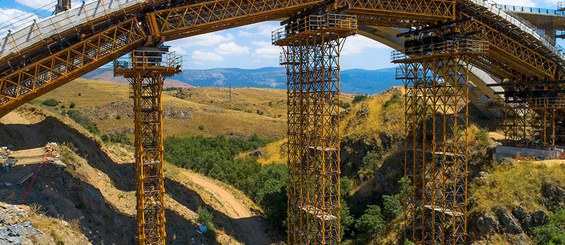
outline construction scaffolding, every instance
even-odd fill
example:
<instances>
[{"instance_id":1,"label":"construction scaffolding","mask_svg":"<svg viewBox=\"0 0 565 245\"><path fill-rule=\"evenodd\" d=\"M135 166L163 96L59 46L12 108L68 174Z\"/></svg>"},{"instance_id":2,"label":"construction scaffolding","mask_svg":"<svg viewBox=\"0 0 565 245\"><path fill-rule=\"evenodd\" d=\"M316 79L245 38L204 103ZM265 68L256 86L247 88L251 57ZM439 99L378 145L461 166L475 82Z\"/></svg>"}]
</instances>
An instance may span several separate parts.
<instances>
[{"instance_id":1,"label":"construction scaffolding","mask_svg":"<svg viewBox=\"0 0 565 245\"><path fill-rule=\"evenodd\" d=\"M123 76L128 79L131 85L131 96L134 101L135 149L135 156L137 211L138 244L165 244L166 233L165 228L164 180L163 157L164 150L163 141L163 116L162 95L163 85L165 78L181 72L182 64L182 59L169 51L167 47L161 48L146 47L134 50L128 60L118 60L114 62L114 69L115 75Z\"/></svg>"},{"instance_id":2,"label":"construction scaffolding","mask_svg":"<svg viewBox=\"0 0 565 245\"><path fill-rule=\"evenodd\" d=\"M346 37L355 34L357 29L357 21L356 16L334 14L324 14L322 15L312 15L292 20L283 28L273 33L273 44L283 47L280 63L286 66L287 74L288 120L288 170L289 178L287 187L288 195L288 244L340 244L340 149L339 115L340 74L339 57Z\"/></svg>"},{"instance_id":3,"label":"construction scaffolding","mask_svg":"<svg viewBox=\"0 0 565 245\"><path fill-rule=\"evenodd\" d=\"M468 58L487 54L488 43L471 39L461 32L451 23L443 27L437 27L431 30L421 30L405 33L405 50L393 52L392 59L394 63L400 63L396 78L404 81L406 91L405 98L405 175L410 178L414 191L405 201L407 219L406 236L417 244L465 244L467 237L467 170L469 158L468 151L469 142L467 129L469 125L469 97L468 83L469 71Z\"/></svg>"},{"instance_id":4,"label":"construction scaffolding","mask_svg":"<svg viewBox=\"0 0 565 245\"><path fill-rule=\"evenodd\" d=\"M506 96L506 100L491 101L487 106L504 110L504 117L500 125L505 137L504 145L525 148L554 149L565 144L565 98L546 93L545 95L550 97L536 97L526 96L525 99Z\"/></svg>"}]
</instances>

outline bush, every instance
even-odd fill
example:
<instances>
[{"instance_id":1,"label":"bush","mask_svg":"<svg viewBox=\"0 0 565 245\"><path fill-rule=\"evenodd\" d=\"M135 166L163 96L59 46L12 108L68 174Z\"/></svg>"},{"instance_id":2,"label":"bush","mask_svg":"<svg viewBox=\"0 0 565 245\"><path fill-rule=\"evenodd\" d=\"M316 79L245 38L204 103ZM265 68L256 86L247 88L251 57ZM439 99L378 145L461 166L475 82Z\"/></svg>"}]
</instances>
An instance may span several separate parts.
<instances>
[{"instance_id":1,"label":"bush","mask_svg":"<svg viewBox=\"0 0 565 245\"><path fill-rule=\"evenodd\" d=\"M99 135L100 133L99 129L98 129L96 124L90 120L87 116L76 110L69 110L68 112L67 110L67 115L76 122L85 128L85 129L93 134Z\"/></svg>"},{"instance_id":2,"label":"bush","mask_svg":"<svg viewBox=\"0 0 565 245\"><path fill-rule=\"evenodd\" d=\"M351 106L351 104L346 102L341 102L340 105L341 108L346 109L350 108Z\"/></svg>"},{"instance_id":3,"label":"bush","mask_svg":"<svg viewBox=\"0 0 565 245\"><path fill-rule=\"evenodd\" d=\"M565 209L559 209L555 214L551 215L549 223L539 227L536 227L533 232L536 240L538 244L549 244L554 245L561 244L565 244Z\"/></svg>"},{"instance_id":4,"label":"bush","mask_svg":"<svg viewBox=\"0 0 565 245\"><path fill-rule=\"evenodd\" d=\"M204 125L200 125L199 124L198 129L202 131L203 129L204 131Z\"/></svg>"},{"instance_id":5,"label":"bush","mask_svg":"<svg viewBox=\"0 0 565 245\"><path fill-rule=\"evenodd\" d=\"M71 107L71 109L76 107L76 104L73 102L71 102L69 106L70 109Z\"/></svg>"},{"instance_id":6,"label":"bush","mask_svg":"<svg viewBox=\"0 0 565 245\"><path fill-rule=\"evenodd\" d=\"M101 136L101 139L106 142L114 143L118 143L122 144L131 145L129 138L125 132L117 132Z\"/></svg>"},{"instance_id":7,"label":"bush","mask_svg":"<svg viewBox=\"0 0 565 245\"><path fill-rule=\"evenodd\" d=\"M399 103L401 100L401 94L399 93L394 93L391 99L387 100L384 104L383 107L386 108L392 105Z\"/></svg>"},{"instance_id":8,"label":"bush","mask_svg":"<svg viewBox=\"0 0 565 245\"><path fill-rule=\"evenodd\" d=\"M396 195L392 196L388 195L384 195L383 198L383 213L384 217L387 221L391 221L392 220L402 212L402 204L400 195Z\"/></svg>"},{"instance_id":9,"label":"bush","mask_svg":"<svg viewBox=\"0 0 565 245\"><path fill-rule=\"evenodd\" d=\"M382 231L385 226L385 222L382 214L381 213L381 208L377 205L369 205L366 210L364 214L357 220L355 226L359 232L363 234L367 240L377 235Z\"/></svg>"},{"instance_id":10,"label":"bush","mask_svg":"<svg viewBox=\"0 0 565 245\"><path fill-rule=\"evenodd\" d=\"M54 107L58 105L58 101L55 99L47 99L43 101L42 104L46 106Z\"/></svg>"},{"instance_id":11,"label":"bush","mask_svg":"<svg viewBox=\"0 0 565 245\"><path fill-rule=\"evenodd\" d=\"M364 95L356 95L352 101L352 104L355 104L364 100L368 98L368 96Z\"/></svg>"},{"instance_id":12,"label":"bush","mask_svg":"<svg viewBox=\"0 0 565 245\"><path fill-rule=\"evenodd\" d=\"M213 229L213 224L212 222L213 218L213 214L205 207L199 206L197 210L197 221L198 223L206 226L210 229Z\"/></svg>"},{"instance_id":13,"label":"bush","mask_svg":"<svg viewBox=\"0 0 565 245\"><path fill-rule=\"evenodd\" d=\"M360 167L357 173L358 177L359 175L360 180L365 180L369 179L373 177L376 170L382 165L383 161L382 154L376 151L370 151L365 155L363 159Z\"/></svg>"}]
</instances>

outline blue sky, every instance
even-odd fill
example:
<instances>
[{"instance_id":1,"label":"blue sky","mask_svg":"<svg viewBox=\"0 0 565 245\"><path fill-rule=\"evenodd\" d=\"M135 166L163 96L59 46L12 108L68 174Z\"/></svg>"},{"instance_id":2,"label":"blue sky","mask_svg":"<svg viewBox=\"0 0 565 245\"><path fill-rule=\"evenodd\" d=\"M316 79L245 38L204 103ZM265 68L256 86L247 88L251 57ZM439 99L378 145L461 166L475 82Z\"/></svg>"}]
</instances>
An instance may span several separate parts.
<instances>
[{"instance_id":1,"label":"blue sky","mask_svg":"<svg viewBox=\"0 0 565 245\"><path fill-rule=\"evenodd\" d=\"M278 66L278 57L281 49L271 45L271 31L280 27L279 22L265 22L255 24L168 42L172 49L184 57L186 69L204 69L222 67L255 68L270 66ZM361 36L348 37L342 53L341 65L343 69L359 68L364 69L377 69L396 66L390 63L390 54L392 50L384 45ZM33 19L38 17L42 18L51 14L56 0L0 0L0 32L7 29L19 27L18 23L30 23ZM494 0L498 3L546 8L555 8L558 0ZM74 7L82 1L73 0Z\"/></svg>"}]
</instances>

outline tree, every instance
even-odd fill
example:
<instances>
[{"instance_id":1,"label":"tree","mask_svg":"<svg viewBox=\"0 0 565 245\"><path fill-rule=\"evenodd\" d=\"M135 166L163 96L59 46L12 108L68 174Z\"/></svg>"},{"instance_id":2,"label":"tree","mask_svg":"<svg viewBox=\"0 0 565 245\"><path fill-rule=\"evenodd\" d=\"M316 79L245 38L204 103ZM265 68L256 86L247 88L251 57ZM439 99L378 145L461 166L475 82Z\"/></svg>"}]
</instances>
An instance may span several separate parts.
<instances>
[{"instance_id":1,"label":"tree","mask_svg":"<svg viewBox=\"0 0 565 245\"><path fill-rule=\"evenodd\" d=\"M550 217L550 222L542 226L536 227L533 232L536 241L540 244L546 244L550 245L565 244L565 209L559 209L555 214Z\"/></svg>"},{"instance_id":2,"label":"tree","mask_svg":"<svg viewBox=\"0 0 565 245\"><path fill-rule=\"evenodd\" d=\"M393 195L395 196L388 195L384 195L383 198L383 212L384 218L388 221L392 220L402 212L402 208L401 197L400 195Z\"/></svg>"},{"instance_id":3,"label":"tree","mask_svg":"<svg viewBox=\"0 0 565 245\"><path fill-rule=\"evenodd\" d=\"M355 226L358 231L363 234L368 239L372 237L376 236L383 230L385 226L385 222L382 214L381 213L381 208L377 205L369 205L366 210L364 214L357 220Z\"/></svg>"}]
</instances>

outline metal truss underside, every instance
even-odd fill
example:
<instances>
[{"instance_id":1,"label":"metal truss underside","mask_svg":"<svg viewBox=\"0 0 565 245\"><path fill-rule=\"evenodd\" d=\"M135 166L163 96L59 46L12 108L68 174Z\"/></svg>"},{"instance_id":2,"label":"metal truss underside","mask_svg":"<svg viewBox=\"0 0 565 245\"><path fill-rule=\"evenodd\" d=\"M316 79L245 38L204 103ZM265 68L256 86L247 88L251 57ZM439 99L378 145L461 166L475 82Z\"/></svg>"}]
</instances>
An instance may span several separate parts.
<instances>
[{"instance_id":1,"label":"metal truss underside","mask_svg":"<svg viewBox=\"0 0 565 245\"><path fill-rule=\"evenodd\" d=\"M310 16L289 25L279 32L274 32L273 43L284 48L280 63L286 66L287 74L288 120L288 171L289 175L287 188L288 194L288 244L339 244L341 235L340 228L340 148L339 115L340 93L339 56L346 37L356 32L356 20L353 16L329 15Z\"/></svg>"},{"instance_id":2,"label":"metal truss underside","mask_svg":"<svg viewBox=\"0 0 565 245\"><path fill-rule=\"evenodd\" d=\"M163 144L164 140L162 95L163 85L166 76L171 76L180 72L179 68L181 63L175 61L179 59L170 59L164 62L162 60L163 55L159 52L136 51L132 53L131 63L123 62L115 62L115 74L125 77L131 83L133 103L135 131L135 154L137 213L137 226L138 244L165 244L166 240L165 220L164 185L164 175L163 160L164 148Z\"/></svg>"},{"instance_id":3,"label":"metal truss underside","mask_svg":"<svg viewBox=\"0 0 565 245\"><path fill-rule=\"evenodd\" d=\"M0 79L0 117L30 100L36 98L105 64L115 59L120 55L126 53L145 40L146 36L141 28L137 19L133 18L113 27L99 33L78 43L40 60L31 65L10 74Z\"/></svg>"}]
</instances>

